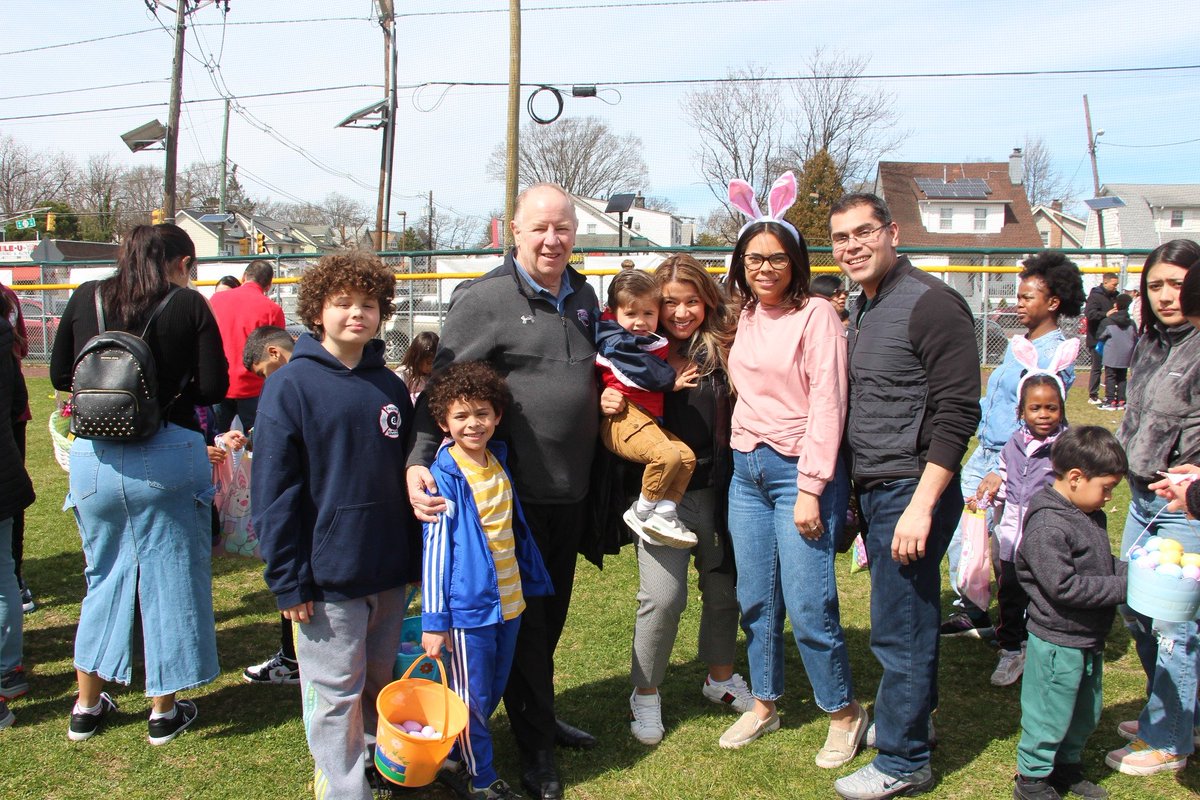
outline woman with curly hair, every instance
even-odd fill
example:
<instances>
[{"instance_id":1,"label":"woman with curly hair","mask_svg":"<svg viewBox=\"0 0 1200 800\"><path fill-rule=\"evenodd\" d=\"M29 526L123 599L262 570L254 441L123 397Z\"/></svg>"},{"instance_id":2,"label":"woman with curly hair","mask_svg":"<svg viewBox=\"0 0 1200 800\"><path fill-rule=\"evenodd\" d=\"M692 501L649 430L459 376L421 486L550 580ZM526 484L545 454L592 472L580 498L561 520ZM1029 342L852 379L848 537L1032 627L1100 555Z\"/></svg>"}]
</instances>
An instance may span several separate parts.
<instances>
[{"instance_id":1,"label":"woman with curly hair","mask_svg":"<svg viewBox=\"0 0 1200 800\"><path fill-rule=\"evenodd\" d=\"M1045 250L1025 260L1019 278L1016 308L1018 320L1026 329L1025 337L1035 346L1040 367L1047 367L1056 349L1067 338L1059 326L1060 317L1078 317L1085 301L1081 275L1076 265L1059 252ZM984 397L980 399L982 418L977 432L978 446L961 470L961 486L964 498L982 508L989 505L999 486L999 478L995 476L1001 450L1019 426L1017 390L1024 368L1019 362L1010 344L1001 363L990 375ZM940 626L942 636L990 637L992 625L987 609L978 609L961 595L955 602L961 609ZM1023 651L1002 651L1000 661L991 678L994 685L1012 685L1023 672ZM956 530L948 551L951 581L953 586L961 550L961 530ZM1075 379L1073 367L1059 374L1068 392ZM989 530L994 523L989 512ZM985 481L990 474L994 480Z\"/></svg>"},{"instance_id":2,"label":"woman with curly hair","mask_svg":"<svg viewBox=\"0 0 1200 800\"><path fill-rule=\"evenodd\" d=\"M258 413L252 481L253 521L266 565L265 578L283 615L294 622L307 740L315 762L318 795L369 800L373 796L362 766L367 734L377 730L376 696L390 680L405 610L404 585L421 574L420 542L404 483L405 447L412 419L412 407L405 385L384 363L384 343L375 338L393 308L395 278L375 255L351 251L325 256L301 279L297 312L313 333L300 335L288 364L265 383Z\"/></svg>"}]
</instances>

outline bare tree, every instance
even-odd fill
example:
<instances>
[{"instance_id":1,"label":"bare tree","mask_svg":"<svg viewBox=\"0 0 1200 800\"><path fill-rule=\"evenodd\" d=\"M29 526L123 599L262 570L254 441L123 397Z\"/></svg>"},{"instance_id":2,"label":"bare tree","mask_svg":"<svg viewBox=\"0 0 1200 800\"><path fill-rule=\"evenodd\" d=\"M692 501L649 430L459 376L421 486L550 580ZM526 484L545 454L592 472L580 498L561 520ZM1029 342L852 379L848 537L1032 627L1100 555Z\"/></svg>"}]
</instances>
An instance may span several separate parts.
<instances>
[{"instance_id":1,"label":"bare tree","mask_svg":"<svg viewBox=\"0 0 1200 800\"><path fill-rule=\"evenodd\" d=\"M644 199L646 209L663 212L671 214L675 214L679 211L675 203L668 198L657 196L647 196Z\"/></svg>"},{"instance_id":2,"label":"bare tree","mask_svg":"<svg viewBox=\"0 0 1200 800\"><path fill-rule=\"evenodd\" d=\"M176 196L176 208L199 210L207 212L215 212L219 206L220 184L220 162L194 162L178 174Z\"/></svg>"},{"instance_id":3,"label":"bare tree","mask_svg":"<svg viewBox=\"0 0 1200 800\"><path fill-rule=\"evenodd\" d=\"M880 158L899 147L908 134L898 128L899 115L895 108L895 96L886 92L869 90L859 81L870 59L828 52L818 47L805 62L807 76L792 83L797 108L794 118L794 139L786 151L790 164L804 164L823 149L828 153L843 181L852 183L867 180Z\"/></svg>"},{"instance_id":4,"label":"bare tree","mask_svg":"<svg viewBox=\"0 0 1200 800\"><path fill-rule=\"evenodd\" d=\"M450 250L465 249L478 245L485 237L486 225L479 217L457 215L435 208L432 229L432 243L428 244L429 249L440 250ZM420 218L416 224L415 229L422 241L427 238L430 227L428 212Z\"/></svg>"},{"instance_id":5,"label":"bare tree","mask_svg":"<svg viewBox=\"0 0 1200 800\"><path fill-rule=\"evenodd\" d=\"M727 201L727 188L731 179L738 178L747 181L761 197L765 194L781 162L784 118L777 93L766 88L761 81L768 73L762 68L749 67L728 72L728 80L709 89L688 94L682 101L682 107L700 135L699 169L711 192L724 206L730 219L725 228L733 224L734 216Z\"/></svg>"},{"instance_id":6,"label":"bare tree","mask_svg":"<svg viewBox=\"0 0 1200 800\"><path fill-rule=\"evenodd\" d=\"M82 232L87 239L95 241L113 241L119 226L119 218L121 210L120 193L125 168L115 162L110 154L94 154L89 160L70 188L70 205L87 215L82 220Z\"/></svg>"},{"instance_id":7,"label":"bare tree","mask_svg":"<svg viewBox=\"0 0 1200 800\"><path fill-rule=\"evenodd\" d=\"M596 117L589 116L581 118L565 118L547 126L530 122L521 130L518 181L522 186L544 181L559 184L572 194L588 197L606 197L616 192L643 189L647 181L648 171L642 156L643 146L640 138L631 134L622 136L612 132L608 125ZM492 153L487 166L487 174L493 179L504 180L506 149L501 143Z\"/></svg>"},{"instance_id":8,"label":"bare tree","mask_svg":"<svg viewBox=\"0 0 1200 800\"><path fill-rule=\"evenodd\" d=\"M322 204L322 210L324 214L323 222L329 225L335 232L341 245L346 246L352 243L355 238L355 232L371 218L371 213L363 203L335 192L328 194Z\"/></svg>"},{"instance_id":9,"label":"bare tree","mask_svg":"<svg viewBox=\"0 0 1200 800\"><path fill-rule=\"evenodd\" d=\"M1070 182L1054 167L1052 154L1041 136L1031 137L1026 135L1023 152L1025 189L1030 205L1048 205L1055 200L1063 201L1064 205L1069 205L1073 202L1075 194Z\"/></svg>"},{"instance_id":10,"label":"bare tree","mask_svg":"<svg viewBox=\"0 0 1200 800\"><path fill-rule=\"evenodd\" d=\"M64 198L71 179L78 168L69 157L60 153L35 152L9 135L0 135L0 212L6 215L43 205L52 200Z\"/></svg>"},{"instance_id":11,"label":"bare tree","mask_svg":"<svg viewBox=\"0 0 1200 800\"><path fill-rule=\"evenodd\" d=\"M119 222L119 227L123 230L137 224L149 224L151 220L151 211L162 205L163 193L163 173L161 168L148 165L139 165L125 171L122 176L119 195L119 201L124 211Z\"/></svg>"}]
</instances>

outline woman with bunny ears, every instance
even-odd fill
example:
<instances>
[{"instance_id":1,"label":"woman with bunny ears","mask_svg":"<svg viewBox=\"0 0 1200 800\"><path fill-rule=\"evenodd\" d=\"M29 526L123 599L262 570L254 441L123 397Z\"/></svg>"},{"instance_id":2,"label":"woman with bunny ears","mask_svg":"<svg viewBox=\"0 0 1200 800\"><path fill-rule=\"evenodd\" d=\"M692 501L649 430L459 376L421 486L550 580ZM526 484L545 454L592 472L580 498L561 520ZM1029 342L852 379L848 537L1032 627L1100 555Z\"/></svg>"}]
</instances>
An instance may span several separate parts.
<instances>
[{"instance_id":1,"label":"woman with bunny ears","mask_svg":"<svg viewBox=\"0 0 1200 800\"><path fill-rule=\"evenodd\" d=\"M739 748L780 727L775 703L784 691L782 640L785 614L791 620L794 636L817 703L831 718L827 740L816 756L817 766L834 769L853 759L868 726L867 713L854 697L845 637L841 624L834 570L836 545L847 507L849 481L837 455L847 409L847 343L838 315L828 300L810 294L810 266L805 240L782 216L796 198L796 181L789 171L772 186L768 214L760 213L751 186L735 179L729 187L730 201L751 220L740 232L732 256L728 281L744 302L729 360L729 375L738 394L731 425L734 472L730 488L728 518L738 572L737 594L746 636L754 706L723 734L719 745L728 749Z\"/></svg>"},{"instance_id":2,"label":"woman with bunny ears","mask_svg":"<svg viewBox=\"0 0 1200 800\"><path fill-rule=\"evenodd\" d=\"M999 661L991 677L992 685L1007 686L1016 682L1023 673L1027 635L1025 619L1029 598L1017 580L1016 555L1023 533L1023 518L1029 502L1038 491L1053 482L1054 474L1050 459L1052 445L1065 428L1065 385L1061 377L1074 363L1080 348L1080 339L1074 338L1058 344L1047 368L1038 367L1038 351L1028 339L1019 335L1011 340L1010 349L1026 372L1018 382L1017 428L1000 452L996 472L987 474L978 491L988 496L995 495L995 534L999 552L997 641L1000 647Z\"/></svg>"},{"instance_id":3,"label":"woman with bunny ears","mask_svg":"<svg viewBox=\"0 0 1200 800\"><path fill-rule=\"evenodd\" d=\"M1016 307L1018 319L1026 328L1025 338L1034 345L1039 365L1048 365L1056 349L1067 338L1057 325L1060 317L1075 317L1080 314L1085 300L1081 275L1076 265L1059 252L1043 251L1023 262L1023 270L1019 276ZM988 488L980 485L986 475L995 472L1001 450L1019 426L1017 386L1025 367L1017 359L1010 345L999 367L992 371L980 403L982 416L977 432L978 445L962 468L960 484L964 498L973 498L980 508L988 506L998 486L993 481ZM993 633L987 609L979 609L960 596L954 603L960 610L943 623L940 630L941 636L969 636L986 639ZM948 550L950 582L954 587L961 547L960 531L956 530ZM1069 390L1074 381L1074 369L1068 365L1062 375L1064 389ZM996 522L989 513L989 528Z\"/></svg>"}]
</instances>

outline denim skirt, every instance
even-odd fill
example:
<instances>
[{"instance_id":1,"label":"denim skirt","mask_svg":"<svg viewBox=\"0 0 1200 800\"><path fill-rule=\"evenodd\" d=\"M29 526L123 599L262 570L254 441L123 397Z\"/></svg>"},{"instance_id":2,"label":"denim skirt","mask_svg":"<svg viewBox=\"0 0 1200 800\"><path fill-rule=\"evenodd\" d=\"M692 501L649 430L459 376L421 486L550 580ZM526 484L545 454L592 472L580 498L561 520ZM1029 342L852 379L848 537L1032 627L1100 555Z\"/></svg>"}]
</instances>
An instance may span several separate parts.
<instances>
[{"instance_id":1,"label":"denim skirt","mask_svg":"<svg viewBox=\"0 0 1200 800\"><path fill-rule=\"evenodd\" d=\"M133 444L76 439L70 453L69 491L64 508L74 510L85 555L87 592L83 600L75 645L75 667L109 681L130 684L135 613L140 613L144 650L147 696L160 696L208 683L218 675L211 569L211 506L214 489L204 441L200 433L170 423L151 438Z\"/></svg>"}]
</instances>

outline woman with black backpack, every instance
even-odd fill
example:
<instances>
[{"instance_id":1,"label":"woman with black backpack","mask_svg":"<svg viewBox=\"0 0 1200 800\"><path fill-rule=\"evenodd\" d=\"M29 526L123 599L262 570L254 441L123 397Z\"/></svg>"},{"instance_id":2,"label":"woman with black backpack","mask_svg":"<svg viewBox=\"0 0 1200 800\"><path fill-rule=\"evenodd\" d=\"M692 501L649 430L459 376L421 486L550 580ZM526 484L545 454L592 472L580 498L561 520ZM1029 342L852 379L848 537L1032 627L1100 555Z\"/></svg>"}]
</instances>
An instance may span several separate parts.
<instances>
[{"instance_id":1,"label":"woman with black backpack","mask_svg":"<svg viewBox=\"0 0 1200 800\"><path fill-rule=\"evenodd\" d=\"M73 392L75 441L70 454L70 487L66 505L74 510L85 554L87 587L76 635L74 660L79 688L67 735L72 742L91 738L115 703L102 689L105 681L130 684L135 616L141 619L147 692L153 707L148 726L150 744L168 743L197 718L194 702L174 699L176 692L209 683L219 675L211 591L211 467L193 407L218 402L227 390L227 366L216 322L204 297L186 287L196 248L186 232L174 225L135 226L120 248L115 276L82 284L72 295L62 317L51 358L50 375L56 389ZM121 394L104 390L130 382L147 395L121 407Z\"/></svg>"}]
</instances>

